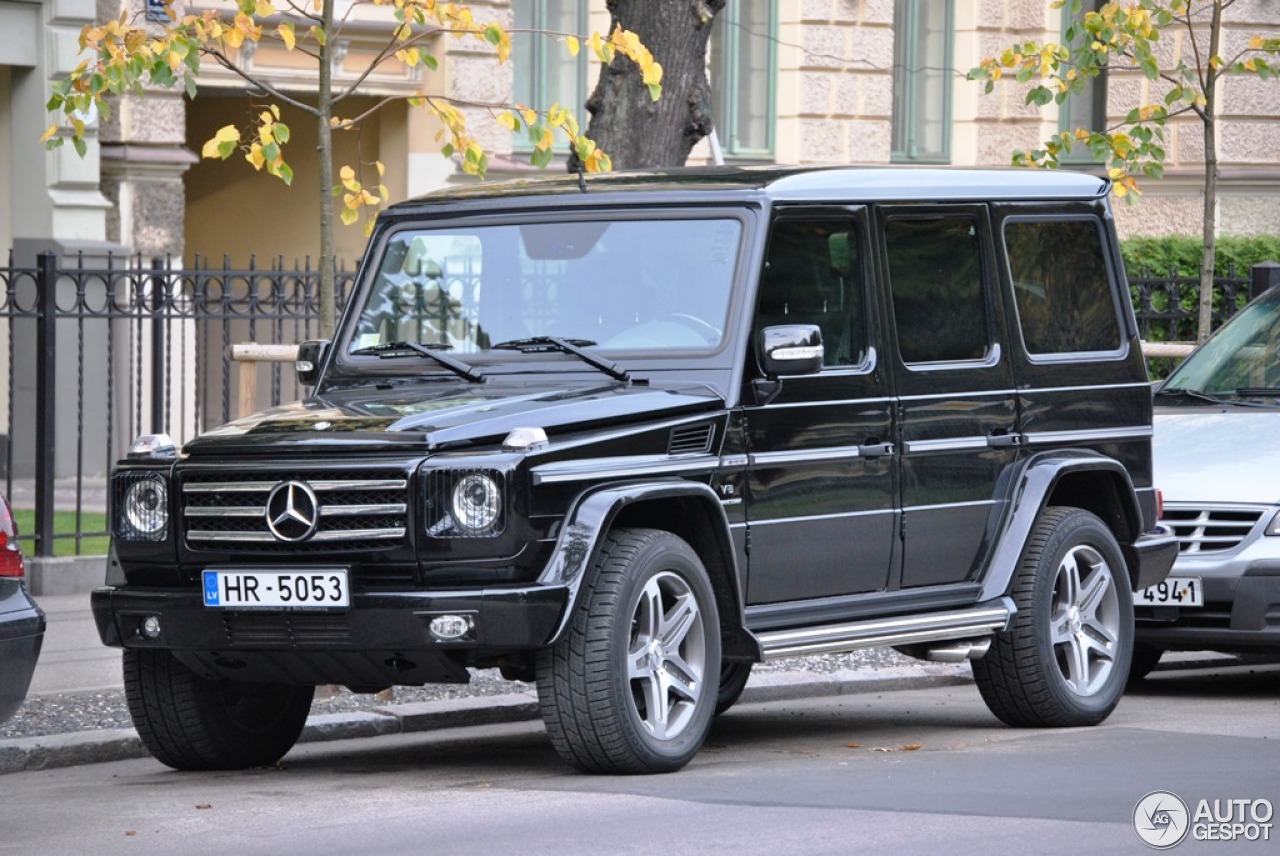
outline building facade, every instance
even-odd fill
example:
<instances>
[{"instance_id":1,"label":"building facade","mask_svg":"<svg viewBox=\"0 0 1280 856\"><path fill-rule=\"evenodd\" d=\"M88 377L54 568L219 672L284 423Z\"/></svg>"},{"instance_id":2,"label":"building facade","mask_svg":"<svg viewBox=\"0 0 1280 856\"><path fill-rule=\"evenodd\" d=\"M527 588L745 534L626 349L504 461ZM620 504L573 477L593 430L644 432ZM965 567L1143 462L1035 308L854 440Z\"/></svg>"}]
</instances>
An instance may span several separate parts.
<instances>
[{"instance_id":1,"label":"building facade","mask_svg":"<svg viewBox=\"0 0 1280 856\"><path fill-rule=\"evenodd\" d=\"M1160 89L1133 72L1113 71L1088 97L1071 100L1070 111L1025 106L1025 88L1001 83L990 96L963 75L983 58L1018 40L1062 38L1063 14L1044 0L730 0L715 25L707 66L715 94L718 146L704 141L690 161L710 162L718 151L727 162L799 164L902 164L1005 165L1013 149L1034 146L1063 126L1120 120L1131 107L1160 98ZM47 153L37 140L48 120L43 108L52 81L75 64L79 29L86 23L144 9L141 0L0 0L0 246L106 242L136 253L246 265L248 258L300 260L317 254L314 120L286 106L283 118L294 132L288 151L297 178L291 188L239 162L200 160L199 148L218 128L262 109L267 97L249 92L243 77L207 62L194 101L172 90L125 97L108 120L96 123L83 160L69 146ZM583 104L598 72L587 50L572 58L561 41L529 30L568 33L608 29L604 0L480 0L471 4L479 21L494 16L514 31L512 62L499 66L489 45L438 35L427 44L441 61L435 71L391 62L363 80L360 73L387 41L385 9L357 4L338 41L335 84L357 86L338 114L356 116L385 99L393 99L357 131L336 134L338 162L387 165L385 181L394 201L468 178L439 153L439 123L398 98L423 92L473 105L509 102ZM1280 233L1280 81L1230 77L1221 84L1219 233L1230 234ZM1122 234L1198 234L1204 134L1193 117L1168 126L1165 178L1144 183L1142 204L1117 207ZM303 102L314 97L315 69L271 39L243 47L234 60ZM522 171L528 143L495 124L488 109L467 107L473 131L492 153L491 178ZM1228 12L1227 50L1256 34L1280 38L1280 0L1239 0ZM353 262L364 243L360 228L340 229L338 256ZM1171 62L1191 47L1185 33L1168 33L1164 56Z\"/></svg>"}]
</instances>

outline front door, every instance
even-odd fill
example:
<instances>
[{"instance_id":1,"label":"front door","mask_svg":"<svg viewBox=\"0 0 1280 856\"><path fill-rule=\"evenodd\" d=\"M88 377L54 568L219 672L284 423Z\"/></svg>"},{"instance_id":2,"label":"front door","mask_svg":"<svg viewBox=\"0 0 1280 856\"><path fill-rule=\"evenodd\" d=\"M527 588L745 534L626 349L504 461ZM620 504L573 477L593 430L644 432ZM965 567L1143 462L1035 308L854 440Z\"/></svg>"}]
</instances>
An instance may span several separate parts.
<instances>
[{"instance_id":1,"label":"front door","mask_svg":"<svg viewBox=\"0 0 1280 856\"><path fill-rule=\"evenodd\" d=\"M749 452L747 511L749 541L747 602L756 605L882 590L887 586L897 526L893 479L892 407L872 321L877 311L868 287L867 221L863 209L792 212L774 221L760 283L742 416ZM813 324L822 329L825 367L819 373L771 382L761 374L757 352L762 328L782 324Z\"/></svg>"}]
</instances>

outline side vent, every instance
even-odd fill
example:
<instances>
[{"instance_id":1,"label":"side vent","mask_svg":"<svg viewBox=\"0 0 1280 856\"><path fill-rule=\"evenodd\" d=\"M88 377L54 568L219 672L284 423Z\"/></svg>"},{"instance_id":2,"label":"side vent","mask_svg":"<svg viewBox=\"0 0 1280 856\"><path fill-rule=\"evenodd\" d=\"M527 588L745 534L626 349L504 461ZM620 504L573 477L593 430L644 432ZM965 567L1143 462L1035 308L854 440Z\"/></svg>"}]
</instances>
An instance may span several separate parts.
<instances>
[{"instance_id":1,"label":"side vent","mask_svg":"<svg viewBox=\"0 0 1280 856\"><path fill-rule=\"evenodd\" d=\"M709 423L700 425L676 428L671 432L668 450L668 454L673 455L707 453L711 451L714 434L714 425Z\"/></svg>"}]
</instances>

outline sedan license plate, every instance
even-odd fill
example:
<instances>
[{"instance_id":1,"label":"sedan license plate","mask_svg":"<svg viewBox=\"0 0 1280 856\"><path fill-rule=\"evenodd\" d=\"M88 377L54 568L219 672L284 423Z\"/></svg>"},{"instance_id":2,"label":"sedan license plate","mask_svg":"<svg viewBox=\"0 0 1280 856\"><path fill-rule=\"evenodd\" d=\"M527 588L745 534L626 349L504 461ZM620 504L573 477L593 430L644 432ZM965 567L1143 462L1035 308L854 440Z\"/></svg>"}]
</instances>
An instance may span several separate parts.
<instances>
[{"instance_id":1,"label":"sedan license plate","mask_svg":"<svg viewBox=\"0 0 1280 856\"><path fill-rule=\"evenodd\" d=\"M1136 604L1146 606L1202 607L1204 603L1202 583L1200 577L1169 577L1164 581L1137 593Z\"/></svg>"},{"instance_id":2,"label":"sedan license plate","mask_svg":"<svg viewBox=\"0 0 1280 856\"><path fill-rule=\"evenodd\" d=\"M344 608L350 606L350 598L347 569L282 571L254 570L203 570L203 599L205 607L249 609L254 608L289 609Z\"/></svg>"}]
</instances>

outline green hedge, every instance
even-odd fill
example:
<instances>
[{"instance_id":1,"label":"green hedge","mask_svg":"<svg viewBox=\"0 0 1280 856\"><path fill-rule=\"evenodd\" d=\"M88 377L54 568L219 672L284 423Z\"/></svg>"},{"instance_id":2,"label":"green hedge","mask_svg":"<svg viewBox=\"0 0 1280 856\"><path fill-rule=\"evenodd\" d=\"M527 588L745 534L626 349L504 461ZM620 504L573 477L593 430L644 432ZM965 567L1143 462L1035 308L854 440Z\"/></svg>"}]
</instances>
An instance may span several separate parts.
<instances>
[{"instance_id":1,"label":"green hedge","mask_svg":"<svg viewBox=\"0 0 1280 856\"><path fill-rule=\"evenodd\" d=\"M1178 276L1198 276L1203 252L1202 238L1182 235L1157 238L1139 237L1121 241L1121 250L1127 272L1130 277L1138 277L1148 273L1157 276L1165 276L1172 267ZM1240 277L1247 276L1249 267L1257 263L1269 261L1280 262L1280 236L1267 236L1250 237L1218 237L1215 251L1215 275L1227 276L1229 266L1234 265L1235 275Z\"/></svg>"}]
</instances>

